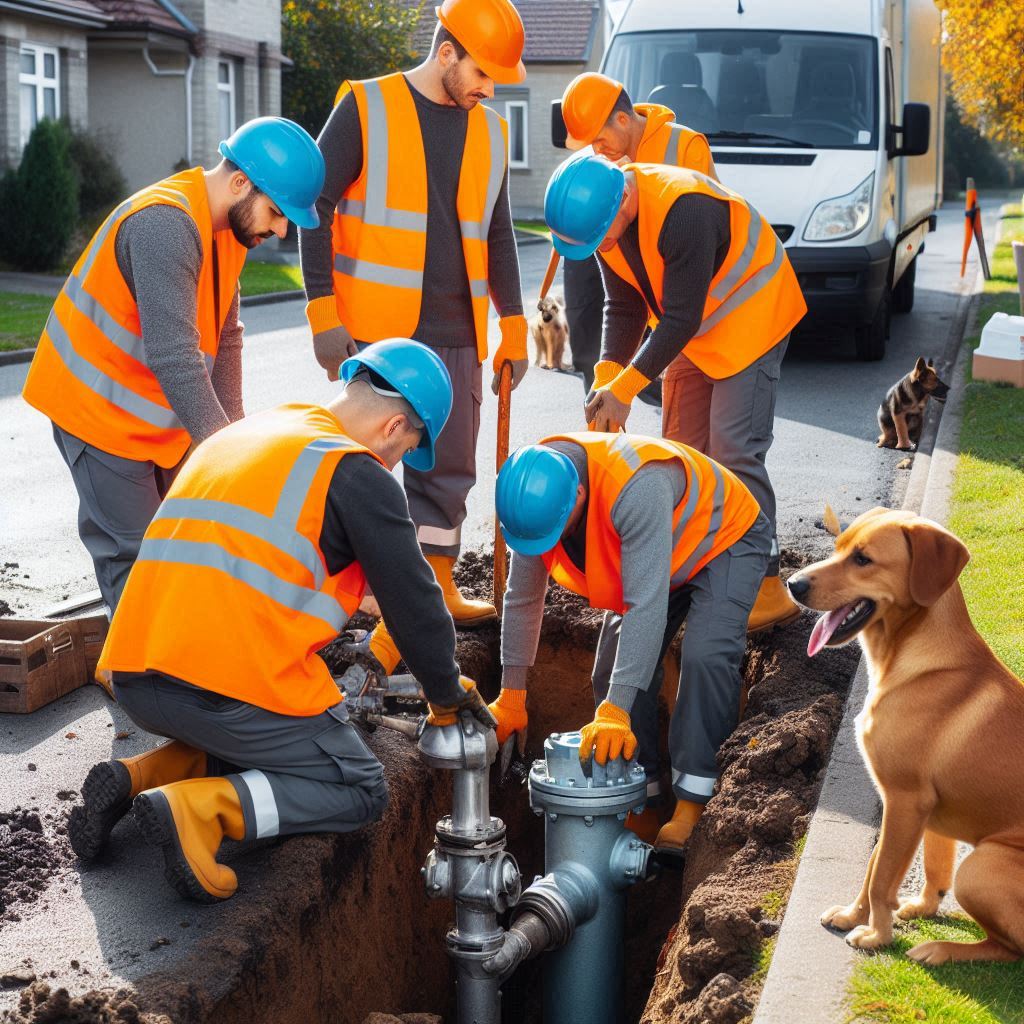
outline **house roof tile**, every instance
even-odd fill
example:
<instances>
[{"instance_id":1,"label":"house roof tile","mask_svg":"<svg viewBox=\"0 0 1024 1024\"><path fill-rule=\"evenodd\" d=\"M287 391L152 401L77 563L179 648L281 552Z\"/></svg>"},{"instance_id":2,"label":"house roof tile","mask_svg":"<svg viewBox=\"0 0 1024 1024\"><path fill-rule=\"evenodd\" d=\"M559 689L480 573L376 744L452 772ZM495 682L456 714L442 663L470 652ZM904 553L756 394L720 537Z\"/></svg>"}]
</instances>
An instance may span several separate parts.
<instances>
[{"instance_id":1,"label":"house roof tile","mask_svg":"<svg viewBox=\"0 0 1024 1024\"><path fill-rule=\"evenodd\" d=\"M15 4L15 8L20 7L29 12L44 16L48 14L59 17L68 15L94 20L98 23L106 22L106 17L102 9L95 3L85 0L24 0L19 4Z\"/></svg>"},{"instance_id":2,"label":"house roof tile","mask_svg":"<svg viewBox=\"0 0 1024 1024\"><path fill-rule=\"evenodd\" d=\"M192 36L195 32L195 26L182 16L178 17L172 12L176 9L155 0L93 0L93 2L111 17L110 28L145 28L180 35Z\"/></svg>"}]
</instances>

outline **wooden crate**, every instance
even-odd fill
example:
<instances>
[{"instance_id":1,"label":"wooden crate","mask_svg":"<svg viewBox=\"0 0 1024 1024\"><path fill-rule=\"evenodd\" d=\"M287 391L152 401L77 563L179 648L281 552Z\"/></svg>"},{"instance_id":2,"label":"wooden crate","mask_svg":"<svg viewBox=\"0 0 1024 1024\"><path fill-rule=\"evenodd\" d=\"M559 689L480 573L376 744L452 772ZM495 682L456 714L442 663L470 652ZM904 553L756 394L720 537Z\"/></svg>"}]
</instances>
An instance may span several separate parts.
<instances>
[{"instance_id":1,"label":"wooden crate","mask_svg":"<svg viewBox=\"0 0 1024 1024\"><path fill-rule=\"evenodd\" d=\"M0 713L29 713L90 681L86 666L86 658L81 628L76 620L63 621L31 620L0 617Z\"/></svg>"}]
</instances>

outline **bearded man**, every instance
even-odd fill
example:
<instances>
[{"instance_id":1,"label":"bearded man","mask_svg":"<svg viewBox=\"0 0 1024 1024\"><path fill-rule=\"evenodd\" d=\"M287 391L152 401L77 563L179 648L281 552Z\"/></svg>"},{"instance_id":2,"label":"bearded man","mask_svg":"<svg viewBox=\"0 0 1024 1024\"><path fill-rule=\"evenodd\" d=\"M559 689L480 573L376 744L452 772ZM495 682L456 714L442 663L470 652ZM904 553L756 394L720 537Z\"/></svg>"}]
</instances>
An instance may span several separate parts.
<instances>
[{"instance_id":1,"label":"bearded man","mask_svg":"<svg viewBox=\"0 0 1024 1024\"><path fill-rule=\"evenodd\" d=\"M51 419L55 442L70 471L79 496L79 534L93 560L100 590L111 614L116 606L148 526L190 448L243 415L241 377L242 324L239 320L239 279L247 252L272 235L284 236L288 220L309 228L317 223L315 204L323 186L324 162L314 140L297 123L267 116L246 123L218 147L223 160L209 172L196 166L139 191L110 213L81 254L50 312L23 390L24 400Z\"/></svg>"}]
</instances>

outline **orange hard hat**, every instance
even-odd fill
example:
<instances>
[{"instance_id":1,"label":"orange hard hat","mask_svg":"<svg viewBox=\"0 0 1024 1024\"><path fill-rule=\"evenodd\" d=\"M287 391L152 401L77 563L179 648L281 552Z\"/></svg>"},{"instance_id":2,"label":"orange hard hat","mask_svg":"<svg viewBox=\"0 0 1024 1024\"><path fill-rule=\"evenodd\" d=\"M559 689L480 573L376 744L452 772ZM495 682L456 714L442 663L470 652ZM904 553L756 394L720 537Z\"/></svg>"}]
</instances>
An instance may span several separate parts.
<instances>
[{"instance_id":1,"label":"orange hard hat","mask_svg":"<svg viewBox=\"0 0 1024 1024\"><path fill-rule=\"evenodd\" d=\"M622 83L600 73L589 72L577 76L567 87L562 98L562 113L567 130L567 149L578 150L592 143L606 123L623 88Z\"/></svg>"},{"instance_id":2,"label":"orange hard hat","mask_svg":"<svg viewBox=\"0 0 1024 1024\"><path fill-rule=\"evenodd\" d=\"M513 84L524 80L527 74L522 59L525 42L525 33L520 14L509 0L445 0L435 11L438 20L459 42L484 73L499 84Z\"/></svg>"}]
</instances>

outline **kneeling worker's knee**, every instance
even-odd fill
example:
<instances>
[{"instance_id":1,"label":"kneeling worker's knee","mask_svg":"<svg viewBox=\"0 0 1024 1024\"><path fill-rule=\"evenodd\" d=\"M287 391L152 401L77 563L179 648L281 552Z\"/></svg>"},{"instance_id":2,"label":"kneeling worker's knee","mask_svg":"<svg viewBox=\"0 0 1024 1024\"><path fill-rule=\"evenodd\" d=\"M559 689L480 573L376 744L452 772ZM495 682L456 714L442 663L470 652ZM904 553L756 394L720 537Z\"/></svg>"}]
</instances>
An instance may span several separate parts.
<instances>
[{"instance_id":1,"label":"kneeling worker's knee","mask_svg":"<svg viewBox=\"0 0 1024 1024\"><path fill-rule=\"evenodd\" d=\"M367 823L376 822L384 815L389 803L389 795L387 783L382 768L373 779L369 781L363 788L367 806L366 817Z\"/></svg>"}]
</instances>

